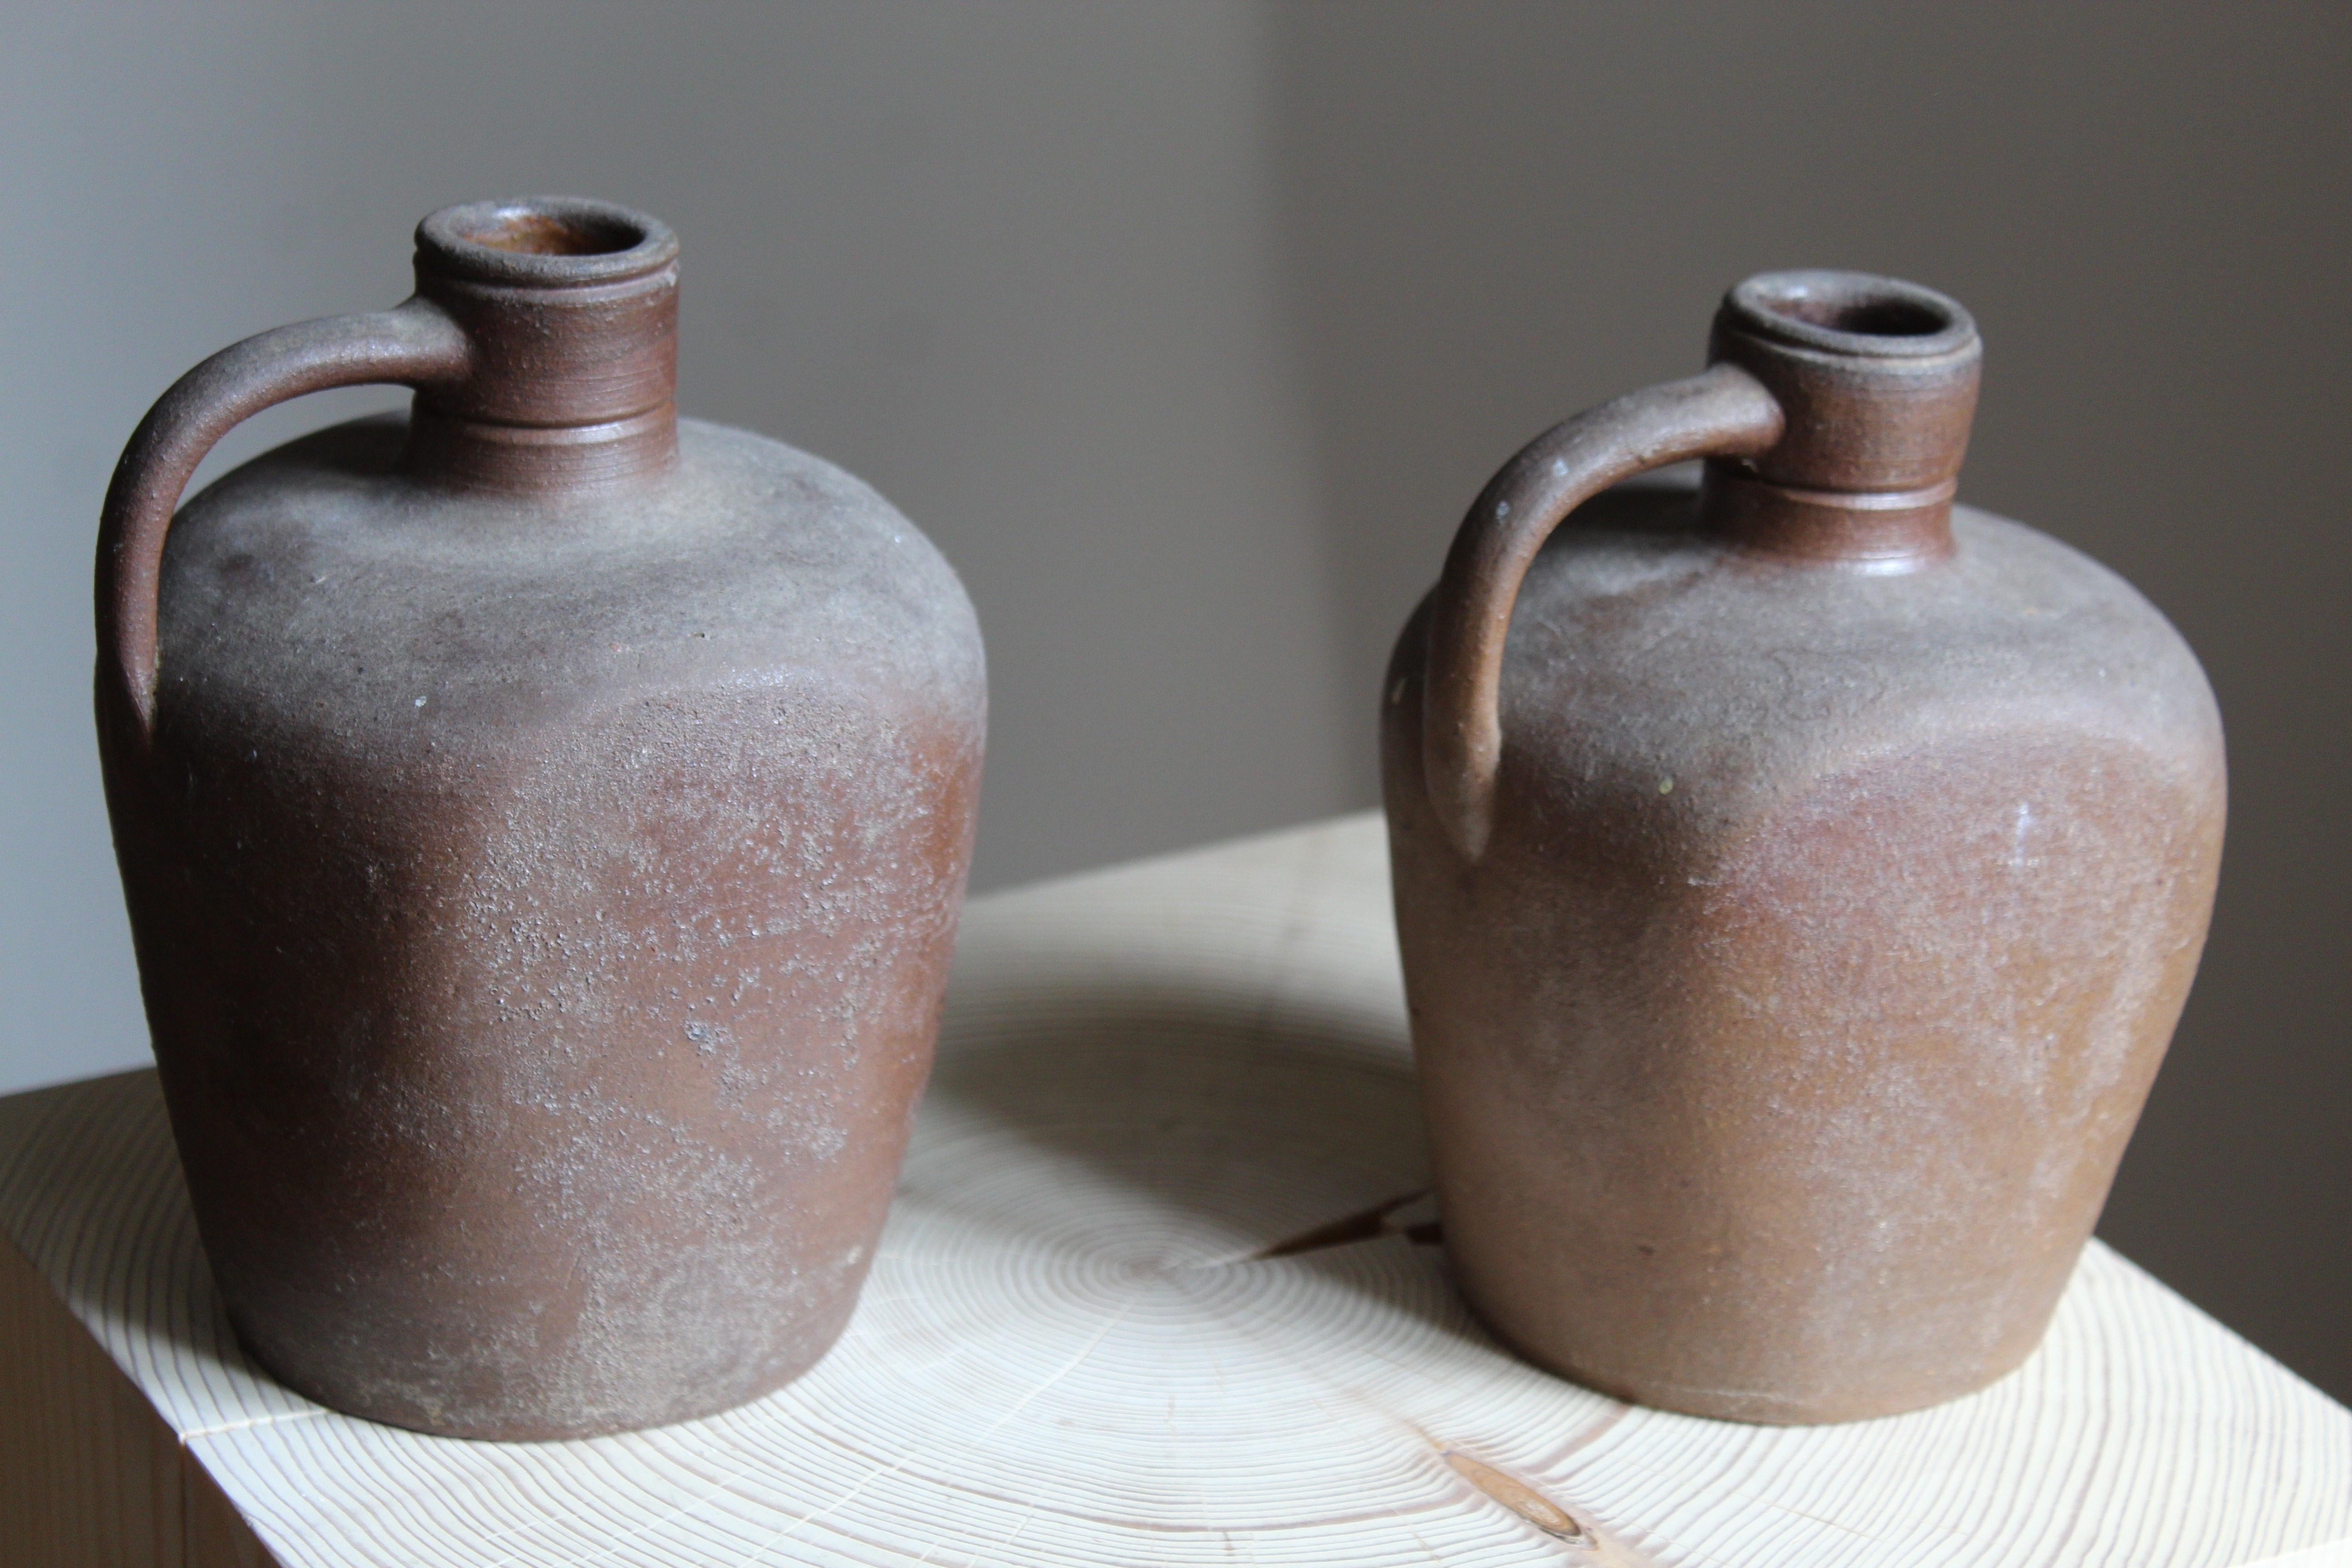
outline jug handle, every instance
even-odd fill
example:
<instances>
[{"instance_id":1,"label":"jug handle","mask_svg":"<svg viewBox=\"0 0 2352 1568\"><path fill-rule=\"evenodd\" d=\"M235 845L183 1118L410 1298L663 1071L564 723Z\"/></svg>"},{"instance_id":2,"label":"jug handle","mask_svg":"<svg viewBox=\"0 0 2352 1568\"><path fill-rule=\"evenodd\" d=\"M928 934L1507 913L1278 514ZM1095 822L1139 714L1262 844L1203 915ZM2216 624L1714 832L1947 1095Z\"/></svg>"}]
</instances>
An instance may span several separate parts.
<instances>
[{"instance_id":1,"label":"jug handle","mask_svg":"<svg viewBox=\"0 0 2352 1568\"><path fill-rule=\"evenodd\" d=\"M1572 510L1609 485L1651 468L1695 458L1754 456L1778 441L1785 422L1780 404L1756 378L1733 364L1718 363L1699 375L1627 395L1579 414L1538 437L1507 463L1480 492L1454 538L1433 599L1423 693L1422 760L1430 800L1446 837L1467 862L1478 861L1491 834L1502 741L1498 706L1505 643L1519 587L1540 546Z\"/></svg>"},{"instance_id":2,"label":"jug handle","mask_svg":"<svg viewBox=\"0 0 2352 1568\"><path fill-rule=\"evenodd\" d=\"M318 319L266 331L222 350L184 374L151 408L126 445L110 481L101 514L95 587L101 702L127 720L142 753L152 737L157 678L158 588L165 539L184 486L202 458L233 426L266 408L310 392L362 384L442 384L465 378L471 354L464 331L438 305L415 296L391 310Z\"/></svg>"}]
</instances>

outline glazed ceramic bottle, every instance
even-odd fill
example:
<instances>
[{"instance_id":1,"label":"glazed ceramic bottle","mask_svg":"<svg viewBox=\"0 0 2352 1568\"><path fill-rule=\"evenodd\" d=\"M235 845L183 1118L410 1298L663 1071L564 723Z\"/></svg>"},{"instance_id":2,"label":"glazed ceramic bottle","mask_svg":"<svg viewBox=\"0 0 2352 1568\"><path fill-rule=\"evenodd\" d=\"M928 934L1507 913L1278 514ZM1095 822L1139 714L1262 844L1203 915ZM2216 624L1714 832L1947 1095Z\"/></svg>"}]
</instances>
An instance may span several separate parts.
<instances>
[{"instance_id":1,"label":"glazed ceramic bottle","mask_svg":"<svg viewBox=\"0 0 2352 1568\"><path fill-rule=\"evenodd\" d=\"M346 1412L437 1433L511 1439L576 1435L674 1421L758 1396L811 1366L841 1331L868 1266L930 1054L971 843L984 730L983 657L971 609L949 565L915 528L854 477L774 440L676 416L677 241L661 223L604 203L552 198L456 206L418 228L415 296L393 310L278 328L225 351L182 378L131 437L107 500L98 559L99 731L116 839L163 1084L202 1236L230 1317L251 1353L293 1387ZM352 422L278 448L173 510L196 461L237 420L300 392L371 381L414 386L412 416Z\"/></svg>"},{"instance_id":2,"label":"glazed ceramic bottle","mask_svg":"<svg viewBox=\"0 0 2352 1568\"><path fill-rule=\"evenodd\" d=\"M2013 1368L2036 1343L2090 1231L2185 998L2205 935L2221 845L2224 784L2220 720L2197 661L2162 616L2120 579L2043 533L1952 503L1978 385L1980 343L1966 312L1929 289L1852 273L1759 276L1731 291L1717 318L1706 373L1599 406L1537 438L1479 496L1391 665L1382 726L1397 913L1450 1260L1470 1301L1506 1339L1537 1362L1631 1400L1714 1416L1806 1423L1900 1411L1966 1393ZM1701 485L1605 486L1686 458L1706 458Z\"/></svg>"}]
</instances>

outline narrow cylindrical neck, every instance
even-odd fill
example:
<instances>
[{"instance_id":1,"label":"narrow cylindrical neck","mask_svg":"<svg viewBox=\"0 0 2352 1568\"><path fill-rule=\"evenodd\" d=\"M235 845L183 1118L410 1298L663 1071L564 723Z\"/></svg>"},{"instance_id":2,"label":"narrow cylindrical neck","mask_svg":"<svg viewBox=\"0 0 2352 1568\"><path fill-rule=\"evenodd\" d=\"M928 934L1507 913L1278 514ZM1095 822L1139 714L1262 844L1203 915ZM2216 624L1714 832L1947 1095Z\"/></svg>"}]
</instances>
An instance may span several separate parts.
<instances>
[{"instance_id":1,"label":"narrow cylindrical neck","mask_svg":"<svg viewBox=\"0 0 2352 1568\"><path fill-rule=\"evenodd\" d=\"M664 225L625 208L573 197L472 204L436 213L418 226L416 260L417 291L448 312L472 344L471 370L459 384L417 392L412 417L410 464L432 479L467 487L543 493L598 485L660 470L676 459L677 240Z\"/></svg>"},{"instance_id":2,"label":"narrow cylindrical neck","mask_svg":"<svg viewBox=\"0 0 2352 1568\"><path fill-rule=\"evenodd\" d=\"M1950 508L1973 417L1982 347L1971 318L1955 301L1916 285L1855 273L1815 271L1762 274L1734 288L1716 317L1708 361L1733 363L1760 381L1784 411L1784 434L1754 458L1712 460L1706 467L1701 521L1763 554L1882 571L1912 569L1951 554Z\"/></svg>"}]
</instances>

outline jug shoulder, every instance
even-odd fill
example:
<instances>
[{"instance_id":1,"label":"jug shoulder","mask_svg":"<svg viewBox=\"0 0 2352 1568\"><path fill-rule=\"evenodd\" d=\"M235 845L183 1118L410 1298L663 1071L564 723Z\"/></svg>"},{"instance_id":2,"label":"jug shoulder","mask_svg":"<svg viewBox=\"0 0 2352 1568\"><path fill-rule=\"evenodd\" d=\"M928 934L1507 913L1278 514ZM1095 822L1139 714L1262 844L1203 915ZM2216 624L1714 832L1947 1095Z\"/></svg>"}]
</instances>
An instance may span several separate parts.
<instances>
[{"instance_id":1,"label":"jug shoulder","mask_svg":"<svg viewBox=\"0 0 2352 1568\"><path fill-rule=\"evenodd\" d=\"M523 732L643 700L771 688L977 726L984 706L984 672L976 617L952 570L922 533L867 486L834 466L765 437L681 420L679 462L667 473L555 500L445 489L417 481L404 467L404 419L355 421L285 446L228 475L189 504L171 533L162 589L159 721L165 731L231 722L243 730L337 728L403 750L400 736L430 737L436 747L508 747Z\"/></svg>"},{"instance_id":2,"label":"jug shoulder","mask_svg":"<svg viewBox=\"0 0 2352 1568\"><path fill-rule=\"evenodd\" d=\"M1759 558L1693 528L1689 490L1653 484L1612 491L1563 526L1539 555L1519 594L1507 640L1500 702L1504 741L1496 824L1612 820L1648 840L1725 839L1844 778L1930 777L1951 757L2074 755L2081 769L2143 765L2197 796L2220 797L2222 746L2218 711L2198 661L2162 615L2118 576L2047 534L1985 512L1957 509L1952 558L1916 571L1884 574ZM1386 690L1389 766L1394 783L1419 784L1420 649L1425 617L1417 615L1401 641Z\"/></svg>"}]
</instances>

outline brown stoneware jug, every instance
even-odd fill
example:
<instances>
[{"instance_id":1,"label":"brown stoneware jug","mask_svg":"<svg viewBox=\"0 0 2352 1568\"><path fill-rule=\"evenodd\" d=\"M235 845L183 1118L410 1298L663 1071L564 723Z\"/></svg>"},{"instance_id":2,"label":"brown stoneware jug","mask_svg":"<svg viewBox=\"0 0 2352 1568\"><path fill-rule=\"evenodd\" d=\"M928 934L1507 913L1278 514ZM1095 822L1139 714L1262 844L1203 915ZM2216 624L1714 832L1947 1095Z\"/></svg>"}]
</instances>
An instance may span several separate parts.
<instances>
[{"instance_id":1,"label":"brown stoneware jug","mask_svg":"<svg viewBox=\"0 0 2352 1568\"><path fill-rule=\"evenodd\" d=\"M1397 647L1384 696L1384 771L1398 920L1449 1260L1475 1309L1528 1358L1612 1394L1678 1411L1764 1422L1819 1422L1897 1412L1967 1393L2014 1368L2037 1342L2095 1219L2189 989L2206 931L2223 834L2224 777L2219 714L2196 659L2163 617L2118 577L2045 534L1952 502L1978 388L1980 342L1968 313L1934 291L1856 273L1794 272L1755 277L1727 296L1704 374L1606 403L1538 437L1486 486ZM1614 485L1646 469L1704 458L1703 482Z\"/></svg>"},{"instance_id":2,"label":"brown stoneware jug","mask_svg":"<svg viewBox=\"0 0 2352 1568\"><path fill-rule=\"evenodd\" d=\"M661 223L601 202L538 197L444 209L416 231L416 294L395 309L265 331L207 360L165 394L129 443L107 500L98 557L98 726L112 821L163 1084L202 1237L227 1312L249 1352L291 1386L342 1411L436 1433L508 1439L587 1434L679 1420L759 1396L810 1367L840 1332L868 1266L930 1056L972 837L985 722L982 651L969 601L939 552L877 493L839 469L766 437L676 417L677 241ZM299 393L362 382L415 387L411 416L353 421L278 447L173 511L195 463L239 419Z\"/></svg>"}]
</instances>

